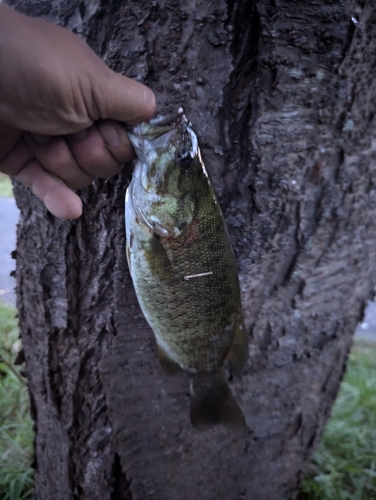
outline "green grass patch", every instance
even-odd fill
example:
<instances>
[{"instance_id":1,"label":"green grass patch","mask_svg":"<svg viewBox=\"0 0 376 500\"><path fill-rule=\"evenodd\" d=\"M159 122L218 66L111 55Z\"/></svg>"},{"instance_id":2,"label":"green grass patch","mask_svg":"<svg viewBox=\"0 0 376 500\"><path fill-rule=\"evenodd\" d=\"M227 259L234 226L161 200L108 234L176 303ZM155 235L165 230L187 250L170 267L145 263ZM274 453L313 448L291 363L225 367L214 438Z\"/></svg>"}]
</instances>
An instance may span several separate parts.
<instances>
[{"instance_id":1,"label":"green grass patch","mask_svg":"<svg viewBox=\"0 0 376 500\"><path fill-rule=\"evenodd\" d=\"M299 495L299 500L369 500L376 499L376 343L368 343L357 341L350 356L348 368L329 421L309 472L301 487ZM33 496L32 471L30 466L32 458L33 440L32 422L29 413L29 400L25 382L20 372L20 368L14 365L15 357L21 346L18 336L17 321L14 317L17 310L0 302L0 486L0 500L31 500Z\"/></svg>"},{"instance_id":2,"label":"green grass patch","mask_svg":"<svg viewBox=\"0 0 376 500\"><path fill-rule=\"evenodd\" d=\"M33 444L33 438L32 423L29 412L29 399L25 380L22 376L20 367L14 365L15 358L21 347L16 318L15 320L16 309L0 302L0 432L0 499L5 500L28 500L33 498L33 486L31 465Z\"/></svg>"},{"instance_id":3,"label":"green grass patch","mask_svg":"<svg viewBox=\"0 0 376 500\"><path fill-rule=\"evenodd\" d=\"M2 173L0 173L0 197L13 197L13 189L10 177Z\"/></svg>"},{"instance_id":4,"label":"green grass patch","mask_svg":"<svg viewBox=\"0 0 376 500\"><path fill-rule=\"evenodd\" d=\"M351 353L347 372L343 382L321 442L315 455L310 472L302 484L300 498L306 500L367 500L376 499L376 343L367 343L363 341L357 341Z\"/></svg>"}]
</instances>

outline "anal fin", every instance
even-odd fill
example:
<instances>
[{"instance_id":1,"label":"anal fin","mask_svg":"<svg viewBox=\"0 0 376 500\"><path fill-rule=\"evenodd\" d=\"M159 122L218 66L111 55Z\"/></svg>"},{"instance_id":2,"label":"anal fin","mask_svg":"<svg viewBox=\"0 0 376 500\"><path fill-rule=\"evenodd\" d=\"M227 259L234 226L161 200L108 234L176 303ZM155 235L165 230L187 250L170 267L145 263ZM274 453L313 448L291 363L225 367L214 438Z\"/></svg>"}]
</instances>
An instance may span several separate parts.
<instances>
[{"instance_id":1,"label":"anal fin","mask_svg":"<svg viewBox=\"0 0 376 500\"><path fill-rule=\"evenodd\" d=\"M237 319L235 329L234 339L229 351L226 357L227 362L228 361L230 373L237 377L241 377L245 367L247 361L248 355L248 337L246 329L242 315L239 312Z\"/></svg>"},{"instance_id":2,"label":"anal fin","mask_svg":"<svg viewBox=\"0 0 376 500\"><path fill-rule=\"evenodd\" d=\"M126 256L128 264L128 266L131 273L131 256L130 249L128 243L126 243Z\"/></svg>"},{"instance_id":3,"label":"anal fin","mask_svg":"<svg viewBox=\"0 0 376 500\"><path fill-rule=\"evenodd\" d=\"M160 345L158 345L158 357L160 364L166 373L171 374L173 374L181 370L181 369L180 365L173 360L166 353Z\"/></svg>"}]
</instances>

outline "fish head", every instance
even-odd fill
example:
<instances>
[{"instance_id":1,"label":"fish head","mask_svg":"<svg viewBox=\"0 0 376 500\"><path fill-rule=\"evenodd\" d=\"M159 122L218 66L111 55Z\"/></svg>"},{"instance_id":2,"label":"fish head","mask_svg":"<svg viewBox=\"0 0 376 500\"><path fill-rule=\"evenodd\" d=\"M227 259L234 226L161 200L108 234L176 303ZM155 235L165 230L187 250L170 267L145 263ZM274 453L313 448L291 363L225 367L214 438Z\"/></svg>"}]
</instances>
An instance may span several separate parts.
<instances>
[{"instance_id":1,"label":"fish head","mask_svg":"<svg viewBox=\"0 0 376 500\"><path fill-rule=\"evenodd\" d=\"M196 187L197 177L202 167L197 137L185 115L181 112L173 116L156 118L149 123L143 123L133 128L128 134L130 140L135 149L138 159L134 174L134 184L132 192L135 209L147 225L161 236L177 236L192 220L194 215L196 202Z\"/></svg>"}]
</instances>

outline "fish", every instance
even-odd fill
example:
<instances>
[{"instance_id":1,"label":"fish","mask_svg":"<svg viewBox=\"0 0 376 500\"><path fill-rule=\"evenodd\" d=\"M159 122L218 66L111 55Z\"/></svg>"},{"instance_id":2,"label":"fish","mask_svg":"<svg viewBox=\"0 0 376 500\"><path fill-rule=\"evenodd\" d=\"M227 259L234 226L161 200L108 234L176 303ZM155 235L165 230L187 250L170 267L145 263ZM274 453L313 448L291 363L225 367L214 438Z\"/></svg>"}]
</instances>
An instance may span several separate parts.
<instances>
[{"instance_id":1,"label":"fish","mask_svg":"<svg viewBox=\"0 0 376 500\"><path fill-rule=\"evenodd\" d=\"M160 364L167 373L172 374L182 370L188 374L190 390L190 422L196 430L207 430L218 424L239 429L247 429L245 418L226 381L226 370L240 378L247 362L248 352L248 339L243 317L237 267L224 217L199 148L197 136L183 109L179 108L178 112L167 116L158 116L147 123L142 123L126 131L137 157L131 181L127 189L125 202L126 254L131 277L140 307L155 336Z\"/></svg>"}]
</instances>

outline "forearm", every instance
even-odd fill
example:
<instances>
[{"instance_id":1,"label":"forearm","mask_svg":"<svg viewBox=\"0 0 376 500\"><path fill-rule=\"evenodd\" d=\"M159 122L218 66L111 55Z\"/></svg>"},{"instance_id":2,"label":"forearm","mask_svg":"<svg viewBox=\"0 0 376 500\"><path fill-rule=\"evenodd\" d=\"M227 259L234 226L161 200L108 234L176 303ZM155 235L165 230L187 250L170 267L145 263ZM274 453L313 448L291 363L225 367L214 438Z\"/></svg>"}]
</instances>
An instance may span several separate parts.
<instances>
[{"instance_id":1,"label":"forearm","mask_svg":"<svg viewBox=\"0 0 376 500\"><path fill-rule=\"evenodd\" d=\"M5 91L6 77L11 71L6 61L15 57L12 53L14 45L18 35L22 32L25 16L17 12L13 9L3 4L0 4L0 162L18 141L22 135L21 131L9 124L6 118L7 110L6 111L7 96ZM4 164L1 171L6 171Z\"/></svg>"},{"instance_id":2,"label":"forearm","mask_svg":"<svg viewBox=\"0 0 376 500\"><path fill-rule=\"evenodd\" d=\"M11 60L15 58L17 54L13 54L15 48L22 43L23 38L21 34L25 28L25 20L27 17L11 8L3 4L0 4L0 121L2 121L4 112L4 103L6 100L6 96L4 87L7 76L12 71L7 64L8 59Z\"/></svg>"}]
</instances>

